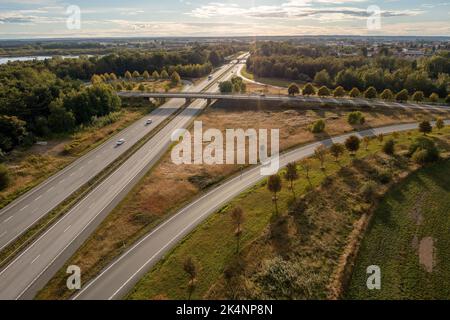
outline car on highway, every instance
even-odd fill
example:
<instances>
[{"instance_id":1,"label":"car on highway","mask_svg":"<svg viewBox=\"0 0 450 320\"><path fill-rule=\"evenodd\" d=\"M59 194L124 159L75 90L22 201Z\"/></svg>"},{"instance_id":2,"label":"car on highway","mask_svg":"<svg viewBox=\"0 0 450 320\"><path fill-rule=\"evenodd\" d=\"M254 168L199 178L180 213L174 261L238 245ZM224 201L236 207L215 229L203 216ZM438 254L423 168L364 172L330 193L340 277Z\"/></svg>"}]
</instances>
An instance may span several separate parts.
<instances>
[{"instance_id":1,"label":"car on highway","mask_svg":"<svg viewBox=\"0 0 450 320\"><path fill-rule=\"evenodd\" d=\"M148 125L152 124L153 120L152 122L152 119L147 119L145 125Z\"/></svg>"},{"instance_id":2,"label":"car on highway","mask_svg":"<svg viewBox=\"0 0 450 320\"><path fill-rule=\"evenodd\" d=\"M212 80L213 76L211 75L209 75L208 78L209 81Z\"/></svg>"},{"instance_id":3,"label":"car on highway","mask_svg":"<svg viewBox=\"0 0 450 320\"><path fill-rule=\"evenodd\" d=\"M121 138L123 139L119 139L116 143L116 146L120 146L124 144L125 143L125 139Z\"/></svg>"}]
</instances>

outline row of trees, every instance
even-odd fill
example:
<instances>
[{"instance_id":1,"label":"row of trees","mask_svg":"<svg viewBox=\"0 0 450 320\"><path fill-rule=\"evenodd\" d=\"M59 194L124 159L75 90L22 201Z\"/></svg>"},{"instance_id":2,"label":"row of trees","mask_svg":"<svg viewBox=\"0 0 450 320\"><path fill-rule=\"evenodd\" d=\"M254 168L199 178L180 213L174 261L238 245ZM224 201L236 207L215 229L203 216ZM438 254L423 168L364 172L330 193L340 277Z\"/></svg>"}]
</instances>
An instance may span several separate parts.
<instances>
[{"instance_id":1,"label":"row of trees","mask_svg":"<svg viewBox=\"0 0 450 320\"><path fill-rule=\"evenodd\" d=\"M384 100L390 100L403 101L412 100L418 102L424 101L426 98L431 102L439 102L440 97L437 93L433 92L427 98L424 92L422 91L417 91L410 95L408 91L404 89L395 94L390 89L386 89L379 94L375 87L370 87L366 90L362 92L356 87L347 92L341 85L333 90L325 86L323 86L317 89L310 83L306 84L301 90L297 84L293 83L288 88L288 95L294 95L302 93L304 95L317 95L321 97L325 97L329 96L338 97L350 96L351 97L362 97L370 99L380 98ZM450 104L450 94L445 98L445 102Z\"/></svg>"},{"instance_id":2,"label":"row of trees","mask_svg":"<svg viewBox=\"0 0 450 320\"><path fill-rule=\"evenodd\" d=\"M244 83L242 78L240 77L235 76L229 81L220 82L219 85L219 89L221 93L245 93L246 91L246 84Z\"/></svg>"}]
</instances>

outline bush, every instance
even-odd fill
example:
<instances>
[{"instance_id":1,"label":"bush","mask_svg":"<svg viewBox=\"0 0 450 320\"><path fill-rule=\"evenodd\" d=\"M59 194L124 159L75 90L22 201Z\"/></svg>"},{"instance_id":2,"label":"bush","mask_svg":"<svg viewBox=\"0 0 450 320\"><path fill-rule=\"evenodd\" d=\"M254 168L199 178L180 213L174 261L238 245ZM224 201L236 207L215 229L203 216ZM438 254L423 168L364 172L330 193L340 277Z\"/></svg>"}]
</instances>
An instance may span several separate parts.
<instances>
[{"instance_id":1,"label":"bush","mask_svg":"<svg viewBox=\"0 0 450 320\"><path fill-rule=\"evenodd\" d=\"M394 95L393 94L391 90L389 89L385 89L381 94L381 96L380 94L381 99L386 100L392 100Z\"/></svg>"},{"instance_id":2,"label":"bush","mask_svg":"<svg viewBox=\"0 0 450 320\"><path fill-rule=\"evenodd\" d=\"M424 93L421 91L416 91L413 95L412 97L413 101L418 102L420 102L424 100Z\"/></svg>"},{"instance_id":3,"label":"bush","mask_svg":"<svg viewBox=\"0 0 450 320\"><path fill-rule=\"evenodd\" d=\"M360 112L359 111L355 111L350 113L349 112L347 119L349 124L352 125L363 124L365 123L365 119L364 115Z\"/></svg>"},{"instance_id":4,"label":"bush","mask_svg":"<svg viewBox=\"0 0 450 320\"><path fill-rule=\"evenodd\" d=\"M429 121L422 121L419 125L419 131L425 135L432 132L432 127Z\"/></svg>"},{"instance_id":5,"label":"bush","mask_svg":"<svg viewBox=\"0 0 450 320\"><path fill-rule=\"evenodd\" d=\"M367 181L369 182L364 183L360 189L360 193L363 198L367 201L370 202L374 200L376 195L377 185L376 183L372 181Z\"/></svg>"},{"instance_id":6,"label":"bush","mask_svg":"<svg viewBox=\"0 0 450 320\"><path fill-rule=\"evenodd\" d=\"M383 170L377 170L376 174L376 178L380 183L385 184L389 183L392 179L392 174L387 170L381 169Z\"/></svg>"},{"instance_id":7,"label":"bush","mask_svg":"<svg viewBox=\"0 0 450 320\"><path fill-rule=\"evenodd\" d=\"M436 93L432 93L429 98L431 102L436 103L439 101L439 95Z\"/></svg>"},{"instance_id":8,"label":"bush","mask_svg":"<svg viewBox=\"0 0 450 320\"><path fill-rule=\"evenodd\" d=\"M450 104L450 94L448 94L445 100L446 105L447 104Z\"/></svg>"},{"instance_id":9,"label":"bush","mask_svg":"<svg viewBox=\"0 0 450 320\"><path fill-rule=\"evenodd\" d=\"M349 95L351 95L349 96L355 98L360 96L361 94L360 90L358 88L354 88L350 91Z\"/></svg>"},{"instance_id":10,"label":"bush","mask_svg":"<svg viewBox=\"0 0 450 320\"><path fill-rule=\"evenodd\" d=\"M393 139L388 139L384 144L382 148L383 152L388 155L393 155L395 152L395 143Z\"/></svg>"},{"instance_id":11,"label":"bush","mask_svg":"<svg viewBox=\"0 0 450 320\"><path fill-rule=\"evenodd\" d=\"M316 92L314 87L311 83L307 83L309 84L306 84L302 91L303 95L314 95Z\"/></svg>"},{"instance_id":12,"label":"bush","mask_svg":"<svg viewBox=\"0 0 450 320\"><path fill-rule=\"evenodd\" d=\"M331 95L330 91L326 86L322 86L318 91L318 95L322 97L326 96L330 96Z\"/></svg>"},{"instance_id":13,"label":"bush","mask_svg":"<svg viewBox=\"0 0 450 320\"><path fill-rule=\"evenodd\" d=\"M326 125L324 120L320 119L320 120L315 121L311 127L311 132L314 133L320 133L324 131Z\"/></svg>"},{"instance_id":14,"label":"bush","mask_svg":"<svg viewBox=\"0 0 450 320\"><path fill-rule=\"evenodd\" d=\"M293 96L300 93L300 90L298 86L294 83L293 83L289 86L288 90L288 94Z\"/></svg>"},{"instance_id":15,"label":"bush","mask_svg":"<svg viewBox=\"0 0 450 320\"><path fill-rule=\"evenodd\" d=\"M9 184L10 182L10 178L8 170L5 165L0 164L0 191L5 189Z\"/></svg>"},{"instance_id":16,"label":"bush","mask_svg":"<svg viewBox=\"0 0 450 320\"><path fill-rule=\"evenodd\" d=\"M409 97L409 94L407 90L405 89L403 89L403 90L398 93L397 93L396 97L395 97L397 101L402 102L407 101Z\"/></svg>"},{"instance_id":17,"label":"bush","mask_svg":"<svg viewBox=\"0 0 450 320\"><path fill-rule=\"evenodd\" d=\"M408 156L412 158L416 163L423 164L433 162L438 160L440 156L439 151L434 141L426 137L419 137L412 143L410 147L408 152Z\"/></svg>"},{"instance_id":18,"label":"bush","mask_svg":"<svg viewBox=\"0 0 450 320\"><path fill-rule=\"evenodd\" d=\"M338 86L333 92L333 96L336 97L342 97L346 94L345 90L342 86Z\"/></svg>"}]
</instances>

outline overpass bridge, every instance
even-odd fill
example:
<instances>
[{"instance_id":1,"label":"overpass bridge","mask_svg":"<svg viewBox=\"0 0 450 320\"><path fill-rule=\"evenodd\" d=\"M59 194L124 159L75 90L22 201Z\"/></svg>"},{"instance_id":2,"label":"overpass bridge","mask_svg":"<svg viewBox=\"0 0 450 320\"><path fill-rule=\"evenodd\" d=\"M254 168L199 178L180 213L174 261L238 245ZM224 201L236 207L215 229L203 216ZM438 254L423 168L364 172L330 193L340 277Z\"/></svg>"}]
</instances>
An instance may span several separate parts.
<instances>
[{"instance_id":1,"label":"overpass bridge","mask_svg":"<svg viewBox=\"0 0 450 320\"><path fill-rule=\"evenodd\" d=\"M190 103L194 100L199 99L205 99L210 103L214 100L245 101L266 101L303 104L312 104L310 103L344 106L377 107L400 108L404 108L421 109L446 112L450 111L450 106L427 103L398 102L375 99L351 98L344 97L344 98L309 96L272 95L250 94L238 94L193 92L171 93L130 92L125 91L121 91L117 94L123 98L161 99L185 99L186 103Z\"/></svg>"}]
</instances>

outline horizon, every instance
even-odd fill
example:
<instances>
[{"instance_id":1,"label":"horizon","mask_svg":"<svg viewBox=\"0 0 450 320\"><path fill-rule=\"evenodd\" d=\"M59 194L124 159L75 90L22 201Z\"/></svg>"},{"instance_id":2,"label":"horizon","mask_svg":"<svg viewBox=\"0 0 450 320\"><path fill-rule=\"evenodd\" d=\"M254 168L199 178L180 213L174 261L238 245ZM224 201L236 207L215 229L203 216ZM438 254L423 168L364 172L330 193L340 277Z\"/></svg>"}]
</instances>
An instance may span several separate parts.
<instances>
[{"instance_id":1,"label":"horizon","mask_svg":"<svg viewBox=\"0 0 450 320\"><path fill-rule=\"evenodd\" d=\"M56 39L137 38L171 38L248 37L354 36L373 37L401 37L405 36L420 37L450 37L449 17L450 13L450 2L436 1L406 1L402 0L390 1L368 0L309 0L207 1L168 0L163 4L154 1L132 0L123 5L120 1L94 0L90 1L82 0L67 2L63 0L41 0L34 2L30 0L0 0L0 40Z\"/></svg>"}]
</instances>

